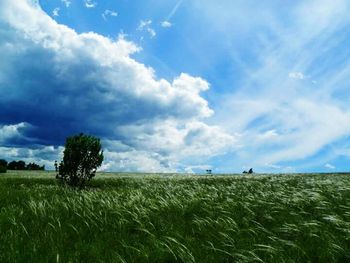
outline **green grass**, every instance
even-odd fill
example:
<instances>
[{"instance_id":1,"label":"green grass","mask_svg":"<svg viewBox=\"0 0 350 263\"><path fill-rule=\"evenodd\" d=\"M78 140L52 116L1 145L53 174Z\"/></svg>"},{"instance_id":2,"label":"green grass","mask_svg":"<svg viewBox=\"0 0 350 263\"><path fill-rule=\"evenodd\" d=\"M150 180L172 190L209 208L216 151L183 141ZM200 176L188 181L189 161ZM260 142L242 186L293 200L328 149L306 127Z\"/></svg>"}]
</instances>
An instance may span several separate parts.
<instances>
[{"instance_id":1,"label":"green grass","mask_svg":"<svg viewBox=\"0 0 350 263\"><path fill-rule=\"evenodd\" d=\"M203 176L108 174L97 175L86 190L78 191L58 186L52 173L44 172L9 172L0 176L0 262L350 262L350 176L345 174L323 175L299 175L213 176L209 177Z\"/></svg>"}]
</instances>

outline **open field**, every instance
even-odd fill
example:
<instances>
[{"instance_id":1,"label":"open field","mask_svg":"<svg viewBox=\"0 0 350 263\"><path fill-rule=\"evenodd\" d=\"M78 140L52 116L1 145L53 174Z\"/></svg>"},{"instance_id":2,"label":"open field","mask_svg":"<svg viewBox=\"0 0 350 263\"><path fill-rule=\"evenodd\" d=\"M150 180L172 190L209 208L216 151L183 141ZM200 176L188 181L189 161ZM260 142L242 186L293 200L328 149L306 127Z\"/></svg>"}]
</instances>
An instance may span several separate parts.
<instances>
[{"instance_id":1,"label":"open field","mask_svg":"<svg viewBox=\"0 0 350 263\"><path fill-rule=\"evenodd\" d=\"M343 174L325 175L305 175L206 176L103 174L97 176L86 190L77 191L57 185L53 173L43 172L10 172L0 175L0 262L309 262L350 262L350 175Z\"/></svg>"}]
</instances>

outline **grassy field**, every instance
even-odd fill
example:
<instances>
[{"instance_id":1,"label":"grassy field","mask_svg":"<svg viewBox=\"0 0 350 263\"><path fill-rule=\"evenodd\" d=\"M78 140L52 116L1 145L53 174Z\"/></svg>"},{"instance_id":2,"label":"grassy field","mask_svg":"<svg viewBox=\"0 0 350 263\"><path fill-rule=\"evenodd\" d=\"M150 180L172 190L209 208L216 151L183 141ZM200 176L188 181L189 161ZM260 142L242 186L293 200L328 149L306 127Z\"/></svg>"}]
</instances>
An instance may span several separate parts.
<instances>
[{"instance_id":1,"label":"grassy field","mask_svg":"<svg viewBox=\"0 0 350 263\"><path fill-rule=\"evenodd\" d=\"M106 174L98 175L86 190L77 191L57 185L52 172L23 173L9 172L0 176L0 262L218 262L350 262L350 175L343 174L325 175L301 175L205 176Z\"/></svg>"}]
</instances>

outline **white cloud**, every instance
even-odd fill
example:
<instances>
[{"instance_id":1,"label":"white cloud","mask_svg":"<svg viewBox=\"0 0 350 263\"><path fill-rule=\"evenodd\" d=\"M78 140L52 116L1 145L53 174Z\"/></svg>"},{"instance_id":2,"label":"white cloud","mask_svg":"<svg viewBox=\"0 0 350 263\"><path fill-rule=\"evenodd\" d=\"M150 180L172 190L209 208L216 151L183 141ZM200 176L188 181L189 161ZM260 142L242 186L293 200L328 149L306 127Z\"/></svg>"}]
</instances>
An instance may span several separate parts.
<instances>
[{"instance_id":1,"label":"white cloud","mask_svg":"<svg viewBox=\"0 0 350 263\"><path fill-rule=\"evenodd\" d=\"M240 16L240 22L247 22L243 31L239 28L239 34L250 34L255 29L257 24L265 24L264 31L269 32L257 38L257 43L253 46L258 50L254 68L244 68L246 72L237 88L231 94L227 93L224 100L216 110L215 119L233 133L239 133L241 147L235 154L240 163L246 163L254 159L253 166L263 167L266 163L281 166L284 162L294 161L307 162L307 158L314 156L327 146L345 138L350 134L350 112L348 108L348 82L350 63L341 38L339 38L339 32L347 28L350 22L348 14L350 7L350 2L343 0L324 0L319 2L305 1L291 5L287 14L289 19L282 19L280 14L273 13L274 9L263 10L252 23ZM216 21L213 14L208 7L206 16L211 15L210 19L216 32L215 37L221 29L223 41L233 45L235 38L230 39L231 34L225 31L230 24L236 21L231 19L232 13L220 9L223 13ZM285 78L301 80L309 79L304 72L313 77L313 81L293 81ZM235 59L236 53L228 51L227 55ZM325 161L321 161L317 166L324 165ZM290 72L291 67L299 70ZM343 61L340 66L339 60Z\"/></svg>"},{"instance_id":2,"label":"white cloud","mask_svg":"<svg viewBox=\"0 0 350 263\"><path fill-rule=\"evenodd\" d=\"M190 165L184 168L184 172L190 174L195 174L196 172L204 174L205 172L206 174L206 170L212 170L212 166L210 165Z\"/></svg>"},{"instance_id":3,"label":"white cloud","mask_svg":"<svg viewBox=\"0 0 350 263\"><path fill-rule=\"evenodd\" d=\"M278 165L267 163L266 162L265 166L274 170L280 170L282 167Z\"/></svg>"},{"instance_id":4,"label":"white cloud","mask_svg":"<svg viewBox=\"0 0 350 263\"><path fill-rule=\"evenodd\" d=\"M67 8L71 5L71 1L69 0L61 0L62 4L63 2L64 4Z\"/></svg>"},{"instance_id":5,"label":"white cloud","mask_svg":"<svg viewBox=\"0 0 350 263\"><path fill-rule=\"evenodd\" d=\"M297 79L301 80L305 79L305 77L303 73L301 72L291 72L288 74L289 78L293 79Z\"/></svg>"},{"instance_id":6,"label":"white cloud","mask_svg":"<svg viewBox=\"0 0 350 263\"><path fill-rule=\"evenodd\" d=\"M56 17L60 16L59 15L60 8L57 7L53 9L55 10L52 11L52 16Z\"/></svg>"},{"instance_id":7,"label":"white cloud","mask_svg":"<svg viewBox=\"0 0 350 263\"><path fill-rule=\"evenodd\" d=\"M141 31L148 27L152 24L152 21L150 20L146 20L148 21L141 20L139 23L139 25L137 29L140 31Z\"/></svg>"},{"instance_id":8,"label":"white cloud","mask_svg":"<svg viewBox=\"0 0 350 263\"><path fill-rule=\"evenodd\" d=\"M168 21L163 21L162 23L161 21L161 26L165 28L169 28L172 27L172 23L171 23Z\"/></svg>"},{"instance_id":9,"label":"white cloud","mask_svg":"<svg viewBox=\"0 0 350 263\"><path fill-rule=\"evenodd\" d=\"M193 174L196 172L194 172L192 167L187 167L184 169L185 173L189 174Z\"/></svg>"},{"instance_id":10,"label":"white cloud","mask_svg":"<svg viewBox=\"0 0 350 263\"><path fill-rule=\"evenodd\" d=\"M12 125L6 125L0 126L0 142L3 143L11 139L22 137L21 131L29 126L27 123L21 122L23 123L20 123Z\"/></svg>"},{"instance_id":11,"label":"white cloud","mask_svg":"<svg viewBox=\"0 0 350 263\"><path fill-rule=\"evenodd\" d=\"M156 77L154 70L135 60L130 55L141 49L121 36L115 41L95 33L78 33L66 26L60 25L48 16L38 6L32 6L27 0L17 1L3 0L0 4L0 25L7 24L0 33L0 51L4 55L0 66L1 78L0 92L7 95L0 97L0 110L4 115L25 120L32 125L32 129L24 135L31 139L35 140L36 144L55 145L62 145L65 136L82 131L87 131L103 138L106 160L103 169L151 171L174 171L188 162L200 164L214 155L221 154L235 143L235 138L218 126L205 124L204 119L213 115L213 111L201 94L210 87L204 79L183 73L171 81ZM6 107L6 105L23 105L27 107ZM142 28L148 27L151 23L147 22ZM7 140L9 136L2 136Z\"/></svg>"},{"instance_id":12,"label":"white cloud","mask_svg":"<svg viewBox=\"0 0 350 263\"><path fill-rule=\"evenodd\" d=\"M115 140L105 140L103 144L108 153L106 159L104 170L119 168L118 169L124 171L130 171L134 170L141 171L159 171L164 172L189 171L185 168L200 169L207 167L211 168L207 165L194 165L181 162L185 160L191 160L191 162L202 163L214 156L224 154L225 150L229 150L235 142L235 138L227 134L218 127L213 127L197 121L192 122L175 119L165 119L151 122L147 121L140 123L118 127L119 133L124 138L123 142Z\"/></svg>"},{"instance_id":13,"label":"white cloud","mask_svg":"<svg viewBox=\"0 0 350 263\"><path fill-rule=\"evenodd\" d=\"M263 134L258 134L257 137L258 140L265 141L263 142L270 141L276 139L279 135L275 129L273 129L262 133Z\"/></svg>"},{"instance_id":14,"label":"white cloud","mask_svg":"<svg viewBox=\"0 0 350 263\"><path fill-rule=\"evenodd\" d=\"M337 168L333 165L328 163L326 165L325 163L325 168L332 170L333 170Z\"/></svg>"},{"instance_id":15,"label":"white cloud","mask_svg":"<svg viewBox=\"0 0 350 263\"><path fill-rule=\"evenodd\" d=\"M106 21L107 21L107 17L109 16L113 17L117 17L118 15L118 13L117 12L106 9L102 14L102 18Z\"/></svg>"},{"instance_id":16,"label":"white cloud","mask_svg":"<svg viewBox=\"0 0 350 263\"><path fill-rule=\"evenodd\" d=\"M147 28L147 31L152 39L153 38L156 36L156 31L155 30L151 28Z\"/></svg>"},{"instance_id":17,"label":"white cloud","mask_svg":"<svg viewBox=\"0 0 350 263\"><path fill-rule=\"evenodd\" d=\"M118 152L106 150L104 152L105 159L101 170L107 171L114 170L126 172L162 172L175 172L176 168L171 166L164 158L158 154L145 151L132 150L125 152Z\"/></svg>"},{"instance_id":18,"label":"white cloud","mask_svg":"<svg viewBox=\"0 0 350 263\"><path fill-rule=\"evenodd\" d=\"M146 20L148 21L141 20L139 23L139 24L137 28L138 31L145 31L149 33L147 34L149 34L151 38L153 38L157 35L156 34L155 30L151 27L152 21L153 20Z\"/></svg>"},{"instance_id":19,"label":"white cloud","mask_svg":"<svg viewBox=\"0 0 350 263\"><path fill-rule=\"evenodd\" d=\"M120 128L121 135L128 135L128 145L136 145L141 149L148 151L152 151L153 150L165 156L171 156L177 159L176 161L188 157L196 157L200 158L211 157L215 155L223 154L225 148L228 149L234 144L235 138L227 134L221 129L215 126L210 126L198 121L187 121L172 119L165 120L160 120L149 123L150 122L128 125Z\"/></svg>"},{"instance_id":20,"label":"white cloud","mask_svg":"<svg viewBox=\"0 0 350 263\"><path fill-rule=\"evenodd\" d=\"M85 7L88 8L95 8L97 6L97 2L96 2L92 0L84 0Z\"/></svg>"}]
</instances>

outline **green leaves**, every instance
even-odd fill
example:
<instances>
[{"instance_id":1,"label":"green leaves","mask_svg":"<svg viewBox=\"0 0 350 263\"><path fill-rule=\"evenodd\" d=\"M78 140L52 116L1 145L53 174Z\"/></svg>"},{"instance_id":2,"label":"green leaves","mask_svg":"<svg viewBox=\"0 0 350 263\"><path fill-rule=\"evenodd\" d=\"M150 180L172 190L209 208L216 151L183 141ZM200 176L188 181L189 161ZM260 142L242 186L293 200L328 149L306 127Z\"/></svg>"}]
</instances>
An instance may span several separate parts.
<instances>
[{"instance_id":1,"label":"green leaves","mask_svg":"<svg viewBox=\"0 0 350 263\"><path fill-rule=\"evenodd\" d=\"M82 132L81 134L69 137L66 140L63 160L59 166L59 173L56 177L69 185L76 187L83 188L86 182L92 179L95 175L97 168L100 167L104 158L103 153L101 146L100 139L93 136L85 135Z\"/></svg>"}]
</instances>

